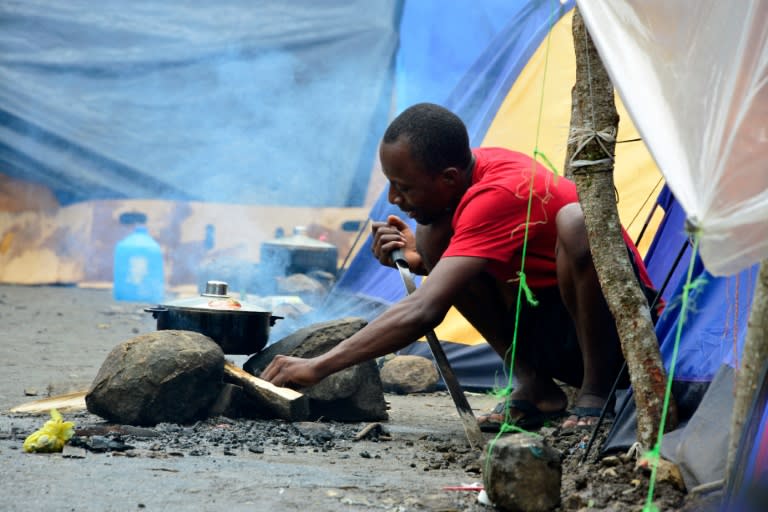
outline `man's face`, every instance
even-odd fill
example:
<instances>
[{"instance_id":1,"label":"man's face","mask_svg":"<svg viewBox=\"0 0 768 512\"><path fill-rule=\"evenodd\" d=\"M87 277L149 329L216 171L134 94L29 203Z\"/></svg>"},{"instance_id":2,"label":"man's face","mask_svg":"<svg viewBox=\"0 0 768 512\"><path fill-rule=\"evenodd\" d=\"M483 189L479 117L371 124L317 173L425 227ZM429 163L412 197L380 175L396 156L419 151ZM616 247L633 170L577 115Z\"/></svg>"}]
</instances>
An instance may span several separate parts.
<instances>
[{"instance_id":1,"label":"man's face","mask_svg":"<svg viewBox=\"0 0 768 512\"><path fill-rule=\"evenodd\" d=\"M410 146L406 139L401 137L391 144L382 143L380 150L380 158L383 172L390 184L388 198L389 202L397 206L411 218L415 219L418 224L429 225L449 213L451 205L452 190L442 174L433 175L427 172L423 165L411 156Z\"/></svg>"}]
</instances>

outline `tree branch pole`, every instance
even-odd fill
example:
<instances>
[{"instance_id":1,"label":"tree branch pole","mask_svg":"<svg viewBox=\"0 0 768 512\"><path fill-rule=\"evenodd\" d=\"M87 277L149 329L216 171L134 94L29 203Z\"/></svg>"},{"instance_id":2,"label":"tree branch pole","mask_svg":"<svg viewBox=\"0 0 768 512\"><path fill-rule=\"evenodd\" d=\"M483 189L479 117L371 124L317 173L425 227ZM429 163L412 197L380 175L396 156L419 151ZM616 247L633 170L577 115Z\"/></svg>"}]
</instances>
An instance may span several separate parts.
<instances>
[{"instance_id":1,"label":"tree branch pole","mask_svg":"<svg viewBox=\"0 0 768 512\"><path fill-rule=\"evenodd\" d=\"M615 142L619 118L616 110L613 86L578 10L574 9L573 34L576 58L576 82L572 91L572 112L569 142L565 168L567 176L572 178L576 184L586 224L593 261L606 301L615 321L629 373L637 409L637 438L646 449L653 447L657 439L667 381L647 301L636 279L628 257L622 234L616 201L613 177ZM667 428L676 427L676 407L671 402Z\"/></svg>"}]
</instances>

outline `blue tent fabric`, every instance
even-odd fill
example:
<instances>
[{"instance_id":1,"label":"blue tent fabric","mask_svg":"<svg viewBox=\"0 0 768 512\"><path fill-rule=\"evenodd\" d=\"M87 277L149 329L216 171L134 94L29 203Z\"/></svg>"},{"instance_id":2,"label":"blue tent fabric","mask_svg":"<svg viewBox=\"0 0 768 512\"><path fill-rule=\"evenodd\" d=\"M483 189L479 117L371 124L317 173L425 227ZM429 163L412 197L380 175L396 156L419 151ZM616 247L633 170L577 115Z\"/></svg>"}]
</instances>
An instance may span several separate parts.
<instances>
[{"instance_id":1,"label":"blue tent fabric","mask_svg":"<svg viewBox=\"0 0 768 512\"><path fill-rule=\"evenodd\" d=\"M401 41L397 59L396 76L398 112L417 102L436 102L452 110L466 122L472 145L479 145L504 98L533 53L540 45L554 23L573 8L575 2L570 0L563 3L544 0L521 2L509 2L504 0L452 5L452 9L446 9L442 1L406 2L401 25ZM438 30L425 31L422 24L428 18Z\"/></svg>"},{"instance_id":2,"label":"blue tent fabric","mask_svg":"<svg viewBox=\"0 0 768 512\"><path fill-rule=\"evenodd\" d=\"M698 283L689 297L688 312L683 324L684 339L680 344L675 373L676 380L701 381L710 381L721 364L735 366L745 338L747 321L758 268L757 264L733 276L715 277L708 273L698 255L693 264L692 281ZM691 255L691 249L685 229L685 213L666 186L659 195L658 203L664 208L665 215L645 258L647 268L654 283L661 283L671 271L670 285L664 295L667 305L664 313L656 325L656 333L661 346L662 358L669 369L679 320L680 306ZM677 267L672 269L674 261L682 247L686 247L683 257Z\"/></svg>"},{"instance_id":3,"label":"blue tent fabric","mask_svg":"<svg viewBox=\"0 0 768 512\"><path fill-rule=\"evenodd\" d=\"M504 27L457 85L444 104L456 113L467 123L471 144L480 145L498 110L511 87L536 50L540 46L552 27L562 17L573 9L575 1L568 1L563 3L547 1L510 3L518 8Z\"/></svg>"},{"instance_id":4,"label":"blue tent fabric","mask_svg":"<svg viewBox=\"0 0 768 512\"><path fill-rule=\"evenodd\" d=\"M690 261L691 251L690 240L684 229L686 214L675 200L669 188L665 185L657 197L656 206L662 209L664 215L644 258L645 265L652 282L658 286L666 282L670 283L663 291L662 298L668 302L675 291L675 284L685 277L687 270L686 262ZM676 266L675 261L680 257ZM663 232L663 236L657 235Z\"/></svg>"},{"instance_id":5,"label":"blue tent fabric","mask_svg":"<svg viewBox=\"0 0 768 512\"><path fill-rule=\"evenodd\" d=\"M666 213L646 256L646 263L653 280L664 280L671 272L670 287L666 295L667 307L655 327L663 363L670 372L679 323L683 322L674 371L672 391L678 410L679 428L673 432L665 434L661 454L680 465L687 487L691 487L724 477L724 455L727 450L727 428L716 419L729 421L732 413L732 402L733 368L737 368L746 335L747 325L758 269L757 265L733 276L715 277L707 272L698 256L693 260L692 277L693 286L689 295L686 317L681 319L681 303L692 255L685 231L685 213L666 187L659 196L659 203ZM601 449L602 454L625 450L636 441L636 410L630 388L618 405L616 418ZM685 247L685 255L676 269L671 266L681 249Z\"/></svg>"},{"instance_id":6,"label":"blue tent fabric","mask_svg":"<svg viewBox=\"0 0 768 512\"><path fill-rule=\"evenodd\" d=\"M189 200L284 206L358 206L363 203L378 140L369 134L383 131L394 83L394 62L403 0L325 2L272 0L203 2L138 0L133 2L24 0L2 2L0 11L0 168L4 174L49 186L62 204L91 199L117 198Z\"/></svg>"}]
</instances>

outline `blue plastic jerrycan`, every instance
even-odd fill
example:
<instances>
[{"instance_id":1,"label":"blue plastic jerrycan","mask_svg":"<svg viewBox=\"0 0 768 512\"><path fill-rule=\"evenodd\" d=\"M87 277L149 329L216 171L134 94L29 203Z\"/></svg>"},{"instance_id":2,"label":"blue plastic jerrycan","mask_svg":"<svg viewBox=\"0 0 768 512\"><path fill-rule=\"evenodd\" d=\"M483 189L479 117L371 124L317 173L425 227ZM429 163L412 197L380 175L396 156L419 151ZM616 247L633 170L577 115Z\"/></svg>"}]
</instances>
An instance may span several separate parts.
<instances>
[{"instance_id":1,"label":"blue plastic jerrycan","mask_svg":"<svg viewBox=\"0 0 768 512\"><path fill-rule=\"evenodd\" d=\"M115 300L123 301L159 303L163 301L165 292L164 265L161 247L148 233L146 226L142 225L137 225L132 233L116 244L114 255L114 271L113 294Z\"/></svg>"}]
</instances>

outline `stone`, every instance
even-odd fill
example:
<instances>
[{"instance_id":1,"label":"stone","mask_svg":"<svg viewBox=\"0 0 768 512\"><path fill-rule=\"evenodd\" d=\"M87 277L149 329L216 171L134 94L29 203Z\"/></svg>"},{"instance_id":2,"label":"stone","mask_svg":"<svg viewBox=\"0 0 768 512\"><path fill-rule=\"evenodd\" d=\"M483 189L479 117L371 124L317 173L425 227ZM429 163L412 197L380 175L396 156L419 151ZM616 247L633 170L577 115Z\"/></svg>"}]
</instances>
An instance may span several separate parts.
<instances>
[{"instance_id":1,"label":"stone","mask_svg":"<svg viewBox=\"0 0 768 512\"><path fill-rule=\"evenodd\" d=\"M245 370L257 376L272 360L278 354L290 355L298 357L312 357L322 354L343 340L351 336L368 324L364 318L350 317L325 322L315 323L291 333L248 359L243 366Z\"/></svg>"},{"instance_id":2,"label":"stone","mask_svg":"<svg viewBox=\"0 0 768 512\"><path fill-rule=\"evenodd\" d=\"M370 360L330 375L315 385L299 390L310 398L310 417L341 421L371 421L384 420L388 418L381 379L376 361ZM326 352L364 327L368 323L362 318L351 317L313 324L303 328L269 346L261 352L253 356L244 363L243 369L252 374L258 376L277 354L306 358L314 357Z\"/></svg>"},{"instance_id":3,"label":"stone","mask_svg":"<svg viewBox=\"0 0 768 512\"><path fill-rule=\"evenodd\" d=\"M656 481L668 483L677 489L683 491L687 489L680 469L678 465L659 456L656 471ZM653 467L653 461L650 457L643 456L636 463L635 469L640 470L650 475Z\"/></svg>"},{"instance_id":4,"label":"stone","mask_svg":"<svg viewBox=\"0 0 768 512\"><path fill-rule=\"evenodd\" d=\"M386 361L381 368L380 373L383 386L385 391L399 394L428 393L435 390L440 379L437 369L432 361L422 356L408 355L398 355Z\"/></svg>"},{"instance_id":5,"label":"stone","mask_svg":"<svg viewBox=\"0 0 768 512\"><path fill-rule=\"evenodd\" d=\"M195 332L171 330L160 330L132 338L118 345L109 353L98 372L85 398L88 411L115 423L142 426L152 426L162 422L185 423L205 418L223 386L224 354L220 346L206 336Z\"/></svg>"},{"instance_id":6,"label":"stone","mask_svg":"<svg viewBox=\"0 0 768 512\"><path fill-rule=\"evenodd\" d=\"M490 499L498 510L516 512L541 512L553 510L560 505L562 468L559 452L546 444L541 437L528 434L509 434L492 442L483 476L484 487Z\"/></svg>"}]
</instances>

